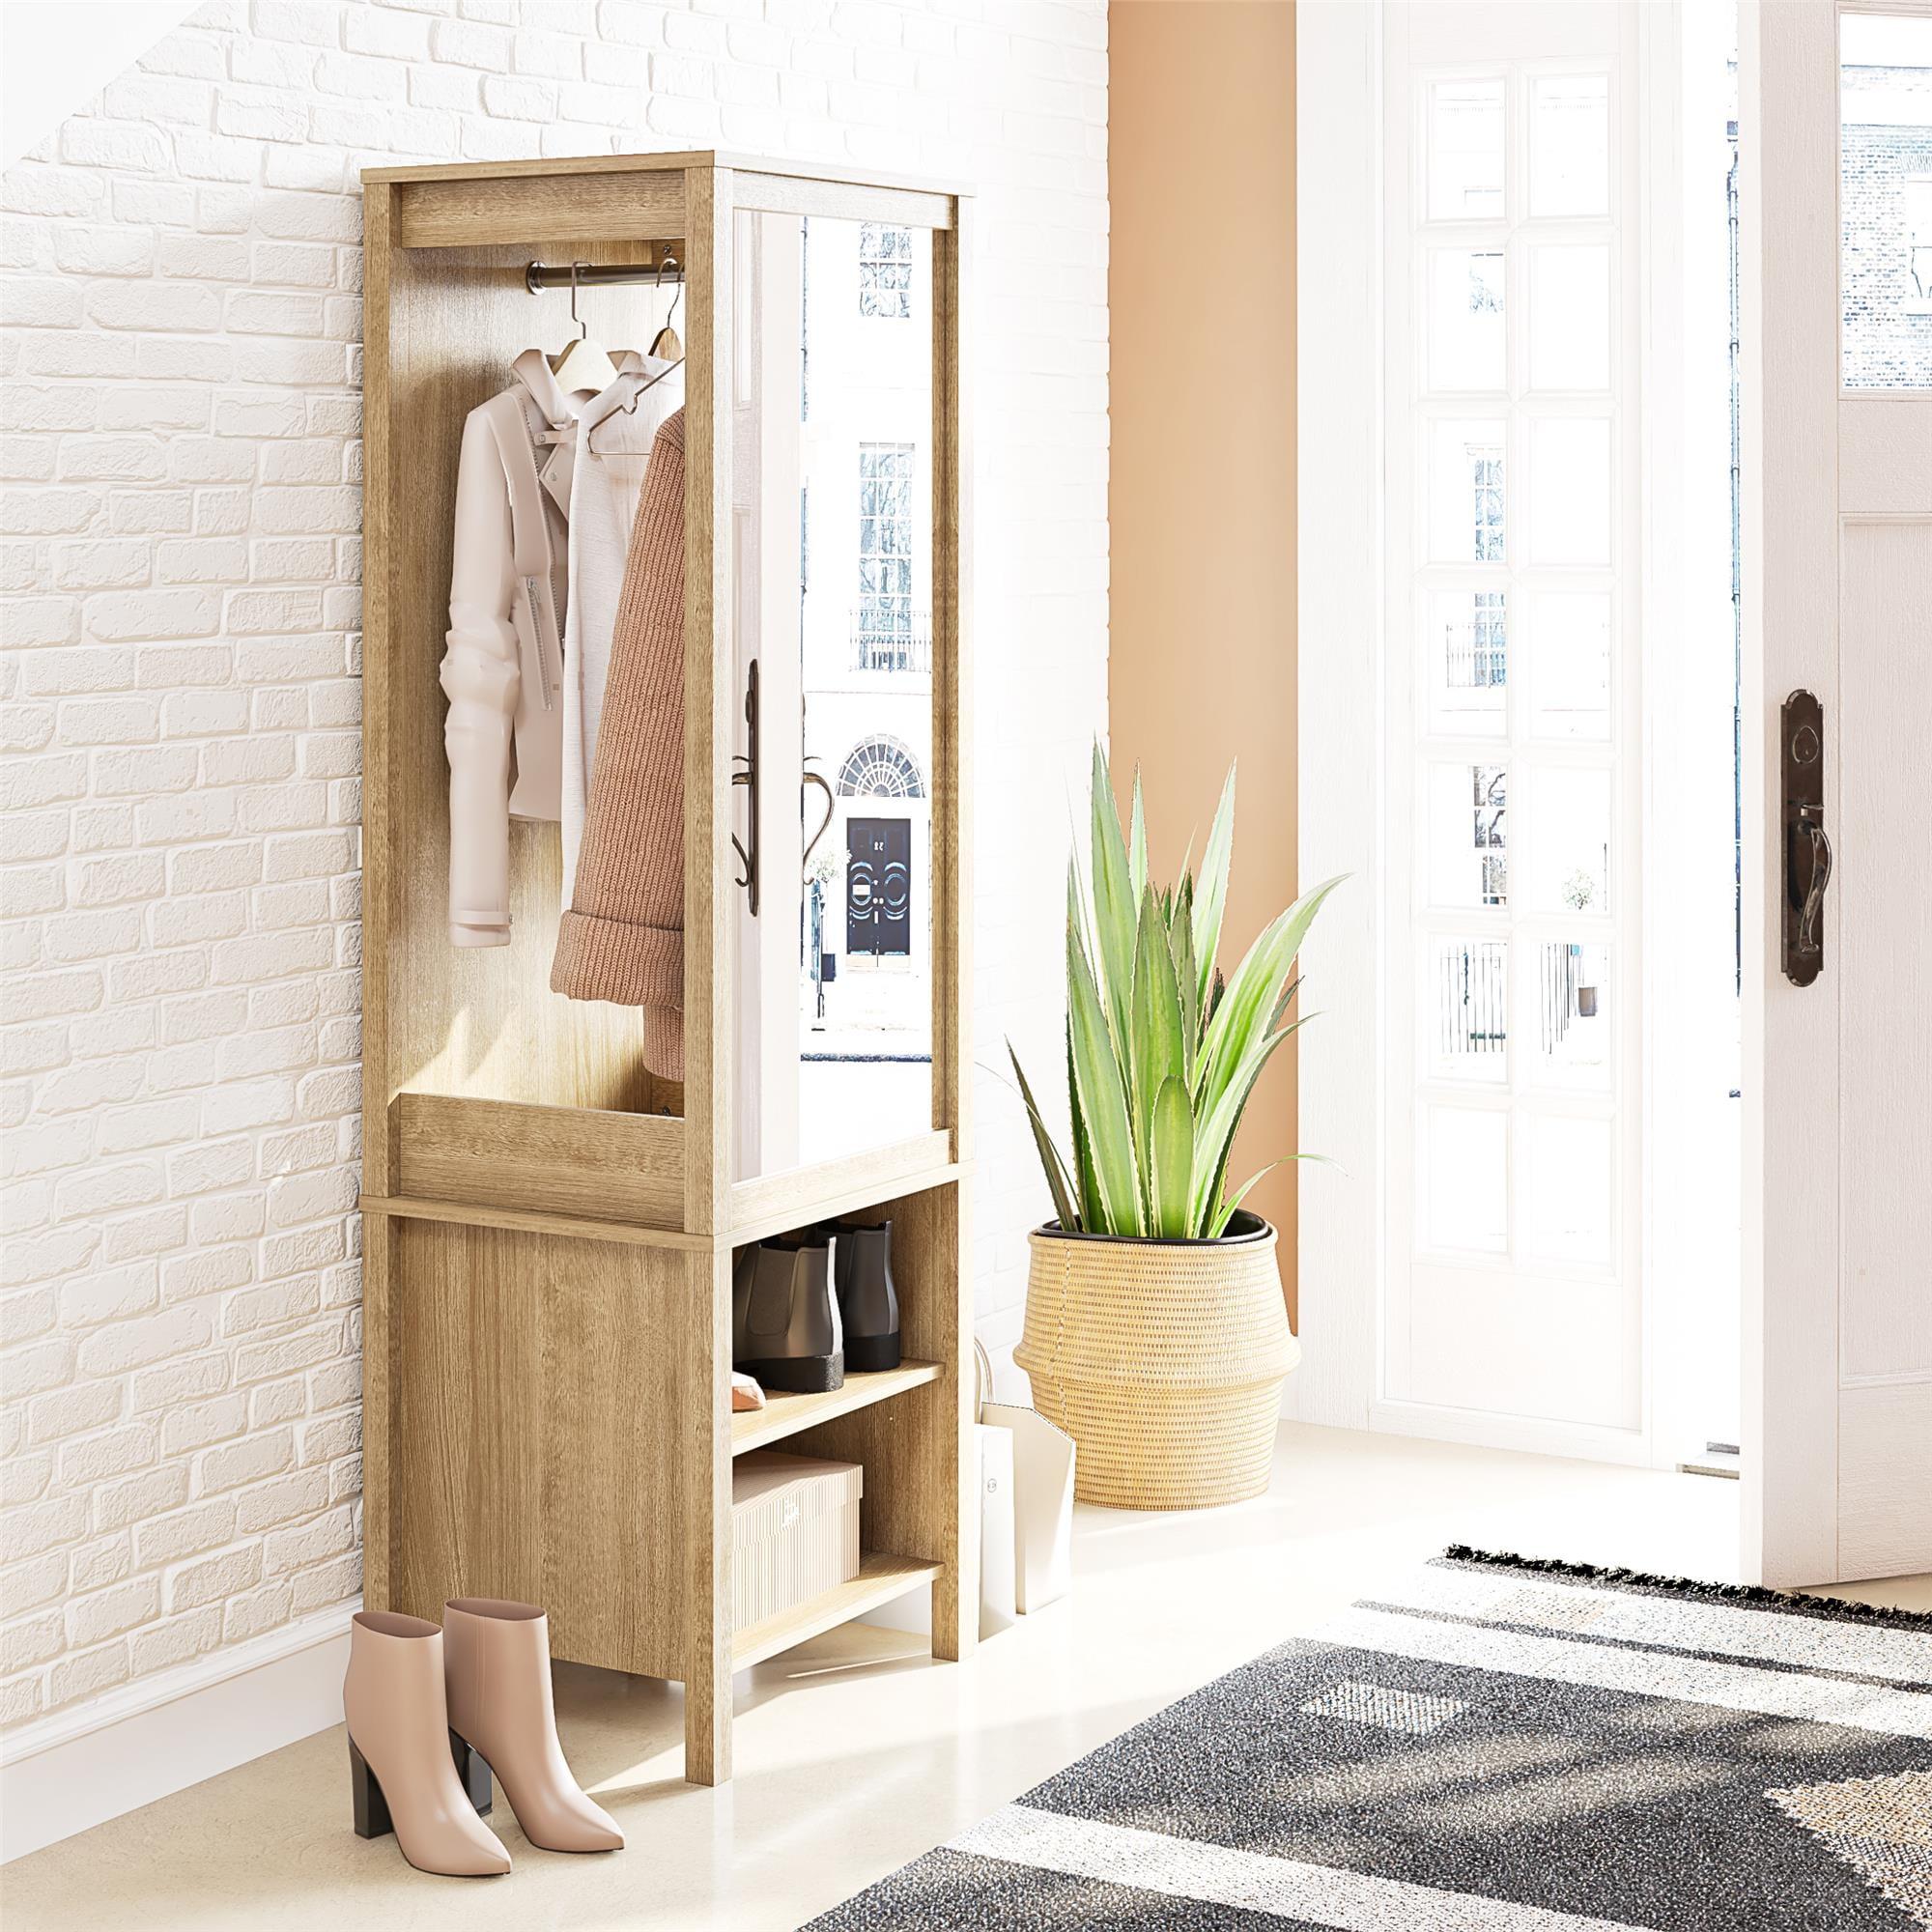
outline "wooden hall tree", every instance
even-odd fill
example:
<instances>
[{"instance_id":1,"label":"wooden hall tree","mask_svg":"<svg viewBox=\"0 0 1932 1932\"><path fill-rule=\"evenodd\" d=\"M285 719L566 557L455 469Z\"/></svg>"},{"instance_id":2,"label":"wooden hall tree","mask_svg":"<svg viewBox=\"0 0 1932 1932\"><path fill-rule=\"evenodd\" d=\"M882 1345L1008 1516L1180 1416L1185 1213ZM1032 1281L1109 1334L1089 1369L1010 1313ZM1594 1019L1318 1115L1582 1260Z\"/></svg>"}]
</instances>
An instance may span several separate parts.
<instances>
[{"instance_id":1,"label":"wooden hall tree","mask_svg":"<svg viewBox=\"0 0 1932 1932\"><path fill-rule=\"evenodd\" d=\"M434 1618L455 1594L504 1595L546 1606L555 1656L684 1684L687 1778L708 1784L730 1776L731 1673L929 1580L934 1656L959 1658L975 1641L977 1548L968 1479L968 928L963 292L968 199L945 186L701 153L367 171L364 1062L365 1603ZM686 404L684 1086L648 1072L639 1012L560 998L548 985L562 887L557 827L511 821L512 943L459 951L446 938L448 800L440 688L458 446L467 412L504 385L511 358L563 316L562 296L530 296L527 266L575 262L639 272L582 292L580 309L604 340L649 339L640 305L683 276ZM759 225L857 224L912 236L930 282L929 445L930 756L929 1106L907 1130L838 1151L807 1132L801 1157L773 1170L743 1162L734 1126L779 1020L797 1025L798 810L790 765L805 702L781 601L745 592L741 414ZM728 1404L733 1248L849 1212L894 1218L905 1365L734 1419ZM865 1464L864 1566L857 1580L752 1630L731 1628L731 1458L776 1441ZM764 858L762 938L747 943L735 837ZM767 664L763 742L746 724L746 660ZM762 1046L746 1047L747 986L769 1017ZM759 786L732 783L746 757L760 761Z\"/></svg>"}]
</instances>

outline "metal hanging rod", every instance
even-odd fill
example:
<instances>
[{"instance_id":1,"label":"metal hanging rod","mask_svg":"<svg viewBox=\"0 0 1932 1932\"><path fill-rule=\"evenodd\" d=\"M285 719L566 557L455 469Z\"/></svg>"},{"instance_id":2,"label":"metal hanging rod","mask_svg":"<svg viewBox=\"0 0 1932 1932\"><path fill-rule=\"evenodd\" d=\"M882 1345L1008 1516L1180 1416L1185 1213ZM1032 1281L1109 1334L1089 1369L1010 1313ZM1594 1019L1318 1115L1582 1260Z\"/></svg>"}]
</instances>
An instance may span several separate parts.
<instances>
[{"instance_id":1,"label":"metal hanging rod","mask_svg":"<svg viewBox=\"0 0 1932 1932\"><path fill-rule=\"evenodd\" d=\"M584 288L643 283L680 285L684 279L684 269L674 256L665 255L660 266L647 263L613 265L550 265L533 260L526 267L525 276L527 291L534 295L545 290L577 286Z\"/></svg>"}]
</instances>

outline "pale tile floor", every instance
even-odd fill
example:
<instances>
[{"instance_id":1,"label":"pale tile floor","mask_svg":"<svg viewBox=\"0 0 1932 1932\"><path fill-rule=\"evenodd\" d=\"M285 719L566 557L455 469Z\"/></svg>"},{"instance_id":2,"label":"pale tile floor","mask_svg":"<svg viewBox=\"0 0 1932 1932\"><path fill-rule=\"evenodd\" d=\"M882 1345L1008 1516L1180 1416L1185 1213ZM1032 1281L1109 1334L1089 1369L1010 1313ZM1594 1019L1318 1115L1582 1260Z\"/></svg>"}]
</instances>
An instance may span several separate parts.
<instances>
[{"instance_id":1,"label":"pale tile floor","mask_svg":"<svg viewBox=\"0 0 1932 1932\"><path fill-rule=\"evenodd\" d=\"M1735 1483L1290 1425L1267 1498L1226 1511L1161 1518L1081 1510L1074 1596L989 1641L967 1665L933 1664L914 1636L852 1626L765 1664L739 1683L735 1782L713 1792L681 1783L679 1695L662 1684L565 1666L558 1677L565 1746L579 1774L626 1828L628 1850L600 1858L554 1856L527 1846L499 1798L492 1822L511 1845L517 1868L504 1879L455 1882L413 1873L389 1839L365 1844L351 1833L343 1731L335 1728L6 1867L0 1892L8 1932L117 1926L148 1932L360 1932L360 1928L729 1928L729 1932L787 1932L1186 1691L1326 1617L1454 1542L1719 1579L1735 1577L1738 1542ZM1845 1592L1932 1608L1932 1577Z\"/></svg>"}]
</instances>

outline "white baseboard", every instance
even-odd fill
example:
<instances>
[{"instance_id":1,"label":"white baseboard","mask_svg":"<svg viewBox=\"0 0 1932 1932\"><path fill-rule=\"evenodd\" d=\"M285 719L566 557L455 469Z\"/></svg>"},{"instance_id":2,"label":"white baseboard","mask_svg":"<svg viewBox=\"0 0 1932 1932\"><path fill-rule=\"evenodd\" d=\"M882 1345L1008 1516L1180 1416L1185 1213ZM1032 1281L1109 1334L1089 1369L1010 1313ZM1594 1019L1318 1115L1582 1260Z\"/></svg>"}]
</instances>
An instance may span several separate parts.
<instances>
[{"instance_id":1,"label":"white baseboard","mask_svg":"<svg viewBox=\"0 0 1932 1932\"><path fill-rule=\"evenodd\" d=\"M1647 1465L1651 1459L1649 1438L1644 1432L1502 1414L1384 1398L1370 1404L1368 1425L1371 1431L1476 1446L1622 1464Z\"/></svg>"},{"instance_id":2,"label":"white baseboard","mask_svg":"<svg viewBox=\"0 0 1932 1932\"><path fill-rule=\"evenodd\" d=\"M351 1601L0 1736L0 1863L23 1856L342 1721L341 1686L347 1663L350 1619L360 1605Z\"/></svg>"}]
</instances>

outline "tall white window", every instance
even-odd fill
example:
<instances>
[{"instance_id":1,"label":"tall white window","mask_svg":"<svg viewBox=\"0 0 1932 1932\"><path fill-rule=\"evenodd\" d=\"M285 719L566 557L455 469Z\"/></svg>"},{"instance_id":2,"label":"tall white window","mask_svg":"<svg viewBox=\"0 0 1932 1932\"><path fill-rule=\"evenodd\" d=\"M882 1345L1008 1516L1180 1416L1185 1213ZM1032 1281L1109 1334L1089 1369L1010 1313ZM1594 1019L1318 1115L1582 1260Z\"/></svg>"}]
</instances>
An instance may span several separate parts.
<instances>
[{"instance_id":1,"label":"tall white window","mask_svg":"<svg viewBox=\"0 0 1932 1932\"><path fill-rule=\"evenodd\" d=\"M865 442L859 445L859 594L856 616L858 668L865 669L923 669L914 663L913 560L916 536L913 499L915 444Z\"/></svg>"},{"instance_id":2,"label":"tall white window","mask_svg":"<svg viewBox=\"0 0 1932 1932\"><path fill-rule=\"evenodd\" d=\"M910 319L913 270L913 235L911 229L876 223L863 223L860 228L858 287L861 315L867 318Z\"/></svg>"},{"instance_id":3,"label":"tall white window","mask_svg":"<svg viewBox=\"0 0 1932 1932\"><path fill-rule=\"evenodd\" d=\"M1484 36L1460 39L1439 15L1480 9L1406 9L1388 48L1387 670L1391 822L1414 827L1392 858L1388 923L1390 1174L1382 1387L1387 1402L1622 1430L1641 1427L1641 1315L1634 1215L1639 1061L1632 1022L1635 805L1626 779L1636 658L1624 634L1636 610L1634 303L1632 91L1618 11L1558 10L1552 57L1470 58Z\"/></svg>"}]
</instances>

